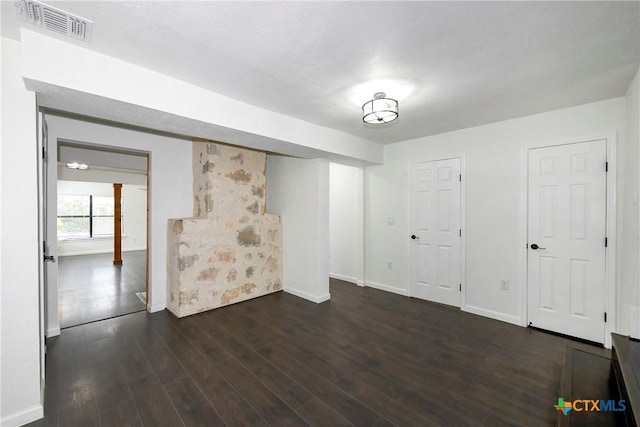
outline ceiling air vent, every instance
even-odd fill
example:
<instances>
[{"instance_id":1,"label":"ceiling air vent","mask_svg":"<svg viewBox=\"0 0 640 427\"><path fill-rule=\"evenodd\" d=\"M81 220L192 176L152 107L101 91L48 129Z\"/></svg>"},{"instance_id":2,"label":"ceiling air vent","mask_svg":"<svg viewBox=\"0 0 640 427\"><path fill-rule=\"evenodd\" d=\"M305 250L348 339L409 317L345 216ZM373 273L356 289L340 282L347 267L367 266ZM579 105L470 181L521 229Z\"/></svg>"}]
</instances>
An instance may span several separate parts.
<instances>
[{"instance_id":1,"label":"ceiling air vent","mask_svg":"<svg viewBox=\"0 0 640 427\"><path fill-rule=\"evenodd\" d=\"M83 41L90 41L91 37L93 23L88 20L35 0L19 0L15 2L17 14L20 19L45 29Z\"/></svg>"}]
</instances>

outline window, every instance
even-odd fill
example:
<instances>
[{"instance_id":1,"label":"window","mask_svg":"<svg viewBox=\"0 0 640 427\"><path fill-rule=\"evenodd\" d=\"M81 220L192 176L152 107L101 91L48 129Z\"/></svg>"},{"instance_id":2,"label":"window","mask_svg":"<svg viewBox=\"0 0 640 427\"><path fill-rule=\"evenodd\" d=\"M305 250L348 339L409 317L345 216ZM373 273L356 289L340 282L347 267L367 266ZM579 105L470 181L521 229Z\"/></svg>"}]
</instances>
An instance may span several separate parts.
<instances>
[{"instance_id":1,"label":"window","mask_svg":"<svg viewBox=\"0 0 640 427\"><path fill-rule=\"evenodd\" d=\"M58 239L81 238L107 237L113 236L114 218L114 210L113 197L86 195L58 195L57 202L57 223ZM122 221L122 232L124 235L124 221Z\"/></svg>"}]
</instances>

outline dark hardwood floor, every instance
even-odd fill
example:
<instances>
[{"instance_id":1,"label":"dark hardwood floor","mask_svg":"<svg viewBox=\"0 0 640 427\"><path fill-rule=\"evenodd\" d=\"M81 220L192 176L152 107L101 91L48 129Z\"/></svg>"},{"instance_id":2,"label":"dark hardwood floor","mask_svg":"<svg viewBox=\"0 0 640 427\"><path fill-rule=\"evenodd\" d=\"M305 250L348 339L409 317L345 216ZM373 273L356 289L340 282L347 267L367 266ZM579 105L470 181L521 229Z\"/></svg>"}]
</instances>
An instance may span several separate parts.
<instances>
[{"instance_id":1,"label":"dark hardwood floor","mask_svg":"<svg viewBox=\"0 0 640 427\"><path fill-rule=\"evenodd\" d=\"M136 296L136 292L144 292L146 284L146 252L142 251L122 252L123 266L113 266L113 254L98 254L60 257L58 269L58 302L61 329L144 310L146 305Z\"/></svg>"},{"instance_id":2,"label":"dark hardwood floor","mask_svg":"<svg viewBox=\"0 0 640 427\"><path fill-rule=\"evenodd\" d=\"M567 401L586 399L590 399L616 400L612 373L612 366L610 354L604 357L582 349L568 349L566 353L561 396ZM614 427L618 425L625 425L622 413L610 411L597 412L593 411L581 411L571 410L565 415L557 414L557 427Z\"/></svg>"},{"instance_id":3,"label":"dark hardwood floor","mask_svg":"<svg viewBox=\"0 0 640 427\"><path fill-rule=\"evenodd\" d=\"M64 330L59 337L47 341L45 418L31 426L283 426L294 425L337 426L554 426L564 353L569 348L586 348L597 354L606 350L540 332L469 314L448 307L332 280L330 301L318 305L282 292L178 320L166 311L153 314L142 312Z\"/></svg>"}]
</instances>

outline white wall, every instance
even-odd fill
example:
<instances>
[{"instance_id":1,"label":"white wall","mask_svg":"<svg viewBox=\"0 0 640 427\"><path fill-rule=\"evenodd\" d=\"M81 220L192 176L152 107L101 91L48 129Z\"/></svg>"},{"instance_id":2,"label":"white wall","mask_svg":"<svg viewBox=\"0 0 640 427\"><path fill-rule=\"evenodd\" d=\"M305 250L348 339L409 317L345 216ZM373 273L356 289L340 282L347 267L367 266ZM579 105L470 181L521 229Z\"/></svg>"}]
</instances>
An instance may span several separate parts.
<instances>
[{"instance_id":1,"label":"white wall","mask_svg":"<svg viewBox=\"0 0 640 427\"><path fill-rule=\"evenodd\" d=\"M35 95L24 88L20 73L19 44L12 40L1 38L2 58L1 97L2 115L0 178L1 182L0 193L1 205L0 242L1 335L0 398L0 425L9 427L24 424L42 417L43 411L40 398L39 357L40 353L39 324L38 201L36 123Z\"/></svg>"},{"instance_id":2,"label":"white wall","mask_svg":"<svg viewBox=\"0 0 640 427\"><path fill-rule=\"evenodd\" d=\"M122 238L122 252L146 249L146 185L138 185L122 184L122 190L124 234ZM103 253L113 253L114 237L98 237L96 238L57 240L58 256L64 256ZM113 184L102 183L57 180L58 195L88 195L113 197ZM113 182L122 183L123 180L117 180Z\"/></svg>"},{"instance_id":3,"label":"white wall","mask_svg":"<svg viewBox=\"0 0 640 427\"><path fill-rule=\"evenodd\" d=\"M525 291L523 281L525 268L523 257L525 217L523 194L523 170L526 148L529 144L560 143L574 138L608 135L618 131L619 164L624 151L625 111L625 98L619 98L605 101L398 143L385 146L385 165L366 167L365 172L365 258L367 285L408 294L408 264L409 243L407 171L409 163L442 158L465 156L463 179L465 187L466 222L463 234L466 245L466 269L465 310L522 325L525 319L523 304ZM622 319L620 326L628 324L629 306L617 309ZM499 282L502 278L510 281L510 291L500 291ZM387 226L387 217L395 217L395 226ZM387 259L392 261L393 269L387 270ZM624 194L618 193L618 202L624 199ZM620 228L617 235L609 238L621 237Z\"/></svg>"},{"instance_id":4,"label":"white wall","mask_svg":"<svg viewBox=\"0 0 640 427\"><path fill-rule=\"evenodd\" d=\"M364 172L362 168L355 167L334 163L330 163L330 188L329 192L330 200L330 276L339 279L362 285L364 284L364 273L363 256L364 252L363 241L364 224L363 220L363 182Z\"/></svg>"},{"instance_id":5,"label":"white wall","mask_svg":"<svg viewBox=\"0 0 640 427\"><path fill-rule=\"evenodd\" d=\"M3 176L2 171L3 167L2 156L2 148L4 144L2 143L5 139L2 123L5 118L3 106L4 102L0 102L0 233L4 230L2 225L3 209ZM2 255L2 244L0 244L0 322L4 323L2 316L2 297L3 281L2 266L4 262ZM1 323L0 326L0 384L3 384L2 372L4 367L3 363L2 352L3 337ZM4 85L3 74L4 67L0 67L0 100L2 93L1 89ZM0 385L0 424L4 416L2 409L2 388ZM4 44L4 37L0 41L0 58ZM0 11L0 20L2 14Z\"/></svg>"},{"instance_id":6,"label":"white wall","mask_svg":"<svg viewBox=\"0 0 640 427\"><path fill-rule=\"evenodd\" d=\"M621 282L629 285L623 287L627 290L626 295L622 295L620 301L630 301L632 305L631 314L629 318L629 334L636 338L640 338L640 281L639 277L640 259L639 239L640 229L640 218L638 205L640 180L638 168L640 161L640 69L626 92L626 149L625 160L624 201L623 224L624 238L619 259L622 266ZM636 268L625 268L623 267L636 265Z\"/></svg>"},{"instance_id":7,"label":"white wall","mask_svg":"<svg viewBox=\"0 0 640 427\"><path fill-rule=\"evenodd\" d=\"M330 299L329 287L329 162L322 159L308 160L281 156L267 155L267 211L281 214L283 229L283 270L284 291L317 303Z\"/></svg>"},{"instance_id":8,"label":"white wall","mask_svg":"<svg viewBox=\"0 0 640 427\"><path fill-rule=\"evenodd\" d=\"M112 147L125 150L135 150L149 153L150 207L149 219L150 227L150 297L148 308L151 312L165 309L166 293L167 220L171 218L193 216L192 165L192 145L191 141L94 123L48 114L46 118L49 131L49 162L56 165L55 152L55 145L58 139ZM50 277L48 286L49 290L47 297L48 311L47 331L54 334L58 324L57 311L57 290L51 283L56 280ZM55 201L57 192L56 183L57 168L50 168L49 183L49 199ZM50 203L49 221L50 241L55 241L55 203ZM57 251L51 254L57 257Z\"/></svg>"},{"instance_id":9,"label":"white wall","mask_svg":"<svg viewBox=\"0 0 640 427\"><path fill-rule=\"evenodd\" d=\"M5 118L3 114L5 110L3 108L4 102L0 102L0 233L4 230L2 225L3 209L3 176L2 171L3 167L2 158L2 148L4 144L2 143L5 139L5 137L2 123ZM4 324L2 317L2 297L3 281L2 266L4 262L2 255L2 244L0 244L0 321ZM2 328L0 323L0 384L3 384L2 372L4 366L2 360L2 347L3 341ZM4 72L4 67L0 66L0 99L4 99L2 96L2 88L4 84L3 76ZM0 385L0 424L4 416L2 409L2 388ZM4 44L4 37L0 41L0 56L4 62L4 57L2 57L2 52ZM0 19L2 19L2 14L0 11Z\"/></svg>"}]
</instances>

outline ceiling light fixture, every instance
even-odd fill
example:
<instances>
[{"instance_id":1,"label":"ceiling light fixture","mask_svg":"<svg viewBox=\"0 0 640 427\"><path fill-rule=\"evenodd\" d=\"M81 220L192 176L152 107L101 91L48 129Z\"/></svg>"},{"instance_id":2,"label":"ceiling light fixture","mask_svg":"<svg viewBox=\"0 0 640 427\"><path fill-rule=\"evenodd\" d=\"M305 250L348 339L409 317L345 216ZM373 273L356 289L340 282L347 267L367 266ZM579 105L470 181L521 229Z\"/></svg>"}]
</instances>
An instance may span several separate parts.
<instances>
[{"instance_id":1,"label":"ceiling light fixture","mask_svg":"<svg viewBox=\"0 0 640 427\"><path fill-rule=\"evenodd\" d=\"M71 169L86 170L88 169L88 165L83 163L71 162L73 163L68 163L67 162L66 167Z\"/></svg>"},{"instance_id":2,"label":"ceiling light fixture","mask_svg":"<svg viewBox=\"0 0 640 427\"><path fill-rule=\"evenodd\" d=\"M391 98L387 98L385 92L378 92L374 94L373 99L363 104L362 108L363 114L363 122L370 124L381 124L390 122L398 118L398 101Z\"/></svg>"}]
</instances>

